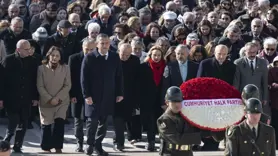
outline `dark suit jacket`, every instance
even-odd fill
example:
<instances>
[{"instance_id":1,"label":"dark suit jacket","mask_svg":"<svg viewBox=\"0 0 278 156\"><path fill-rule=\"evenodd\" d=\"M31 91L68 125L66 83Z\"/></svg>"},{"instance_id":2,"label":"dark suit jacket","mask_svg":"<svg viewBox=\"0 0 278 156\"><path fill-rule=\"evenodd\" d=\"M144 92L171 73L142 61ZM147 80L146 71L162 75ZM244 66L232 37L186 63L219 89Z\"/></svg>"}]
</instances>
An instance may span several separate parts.
<instances>
[{"instance_id":1,"label":"dark suit jacket","mask_svg":"<svg viewBox=\"0 0 278 156\"><path fill-rule=\"evenodd\" d=\"M84 98L83 98L81 86L80 81L81 67L82 61L84 57L84 53L82 52L78 53L77 53L70 56L69 59L68 65L69 65L71 73L71 78L72 86L70 92L70 97L73 98L73 97L77 98L77 102L78 103L70 105L72 106L72 113L73 117L77 117L79 118L82 112L82 108L84 104Z\"/></svg>"},{"instance_id":2,"label":"dark suit jacket","mask_svg":"<svg viewBox=\"0 0 278 156\"><path fill-rule=\"evenodd\" d=\"M19 54L17 53L13 53L15 54L8 55L4 60L2 63L4 70L5 76L4 74L4 79L5 85L4 83L5 93L4 99L5 109L6 107L8 112L15 112L22 108L26 108L28 112L30 110L28 109L31 105L32 104L32 100L37 100L40 98L39 97L36 84L37 76L38 61L32 57L20 58Z\"/></svg>"},{"instance_id":3,"label":"dark suit jacket","mask_svg":"<svg viewBox=\"0 0 278 156\"><path fill-rule=\"evenodd\" d=\"M183 82L181 75L178 61L173 61L175 62L170 62L165 68L163 79L162 92L162 98L166 97L165 96L166 92L169 87L173 86L177 86L179 87ZM196 63L188 60L188 67L187 76L185 81L195 78L197 76L198 66L200 66ZM164 100L162 99L162 104L164 104Z\"/></svg>"},{"instance_id":4,"label":"dark suit jacket","mask_svg":"<svg viewBox=\"0 0 278 156\"><path fill-rule=\"evenodd\" d=\"M4 96L4 85L5 81L4 76L5 75L3 66L2 65L1 63L0 65L0 75L1 73L0 80L0 100L3 100Z\"/></svg>"},{"instance_id":5,"label":"dark suit jacket","mask_svg":"<svg viewBox=\"0 0 278 156\"><path fill-rule=\"evenodd\" d=\"M108 56L107 60L103 59L97 50L86 55L83 60L81 68L81 83L82 93L84 98L91 97L93 101L93 105L85 104L85 117L94 117L110 115L114 113L114 109L116 102L116 96L123 96L123 78L122 67L121 62L117 53L108 52Z\"/></svg>"},{"instance_id":6,"label":"dark suit jacket","mask_svg":"<svg viewBox=\"0 0 278 156\"><path fill-rule=\"evenodd\" d=\"M248 32L242 35L242 40L246 42L247 44L247 42L251 42L254 38L252 32L250 32L252 31ZM266 38L270 36L268 35L263 32L262 31L259 37L260 40L262 41Z\"/></svg>"},{"instance_id":7,"label":"dark suit jacket","mask_svg":"<svg viewBox=\"0 0 278 156\"><path fill-rule=\"evenodd\" d=\"M198 71L197 77L212 77L220 79L230 84L231 85L233 85L233 81L235 72L236 70L236 66L231 62L227 60L221 65L219 65L218 61L214 58L209 58L202 61L201 62Z\"/></svg>"}]
</instances>

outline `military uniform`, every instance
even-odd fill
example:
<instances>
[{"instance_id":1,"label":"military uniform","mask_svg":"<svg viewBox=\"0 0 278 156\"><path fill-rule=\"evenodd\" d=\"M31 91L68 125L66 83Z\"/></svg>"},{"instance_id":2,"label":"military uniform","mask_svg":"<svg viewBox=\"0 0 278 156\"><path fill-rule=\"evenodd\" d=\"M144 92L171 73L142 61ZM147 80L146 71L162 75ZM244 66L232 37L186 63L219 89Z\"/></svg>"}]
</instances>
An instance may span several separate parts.
<instances>
[{"instance_id":1,"label":"military uniform","mask_svg":"<svg viewBox=\"0 0 278 156\"><path fill-rule=\"evenodd\" d=\"M257 123L259 124L251 128L251 125L248 125L247 122L248 118L238 125L230 127L226 132L226 141L225 156L276 156L276 148L275 133L274 128L261 122ZM247 114L255 114L262 113L262 106L261 101L255 98L251 98L246 101L246 105L245 110Z\"/></svg>"},{"instance_id":2,"label":"military uniform","mask_svg":"<svg viewBox=\"0 0 278 156\"><path fill-rule=\"evenodd\" d=\"M183 119L180 113L174 113L168 106L168 108L161 117L159 117L157 121L158 129L161 139L160 155L165 156L193 156L192 147L193 144L200 144L201 142L201 136L200 132L196 132L196 129ZM179 88L177 87L170 87L167 91L165 100L176 102L181 102L182 100L182 94Z\"/></svg>"}]
</instances>

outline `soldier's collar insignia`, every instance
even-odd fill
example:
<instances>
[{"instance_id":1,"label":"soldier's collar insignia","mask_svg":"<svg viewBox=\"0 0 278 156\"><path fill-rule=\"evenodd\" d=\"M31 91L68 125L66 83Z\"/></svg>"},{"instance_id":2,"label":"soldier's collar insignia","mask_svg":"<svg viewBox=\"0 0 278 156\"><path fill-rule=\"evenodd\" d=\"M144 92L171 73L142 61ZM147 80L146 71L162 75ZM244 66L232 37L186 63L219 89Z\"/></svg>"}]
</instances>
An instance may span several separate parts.
<instances>
[{"instance_id":1,"label":"soldier's collar insignia","mask_svg":"<svg viewBox=\"0 0 278 156\"><path fill-rule=\"evenodd\" d=\"M163 122L162 121L161 126L162 128L166 128L166 124Z\"/></svg>"}]
</instances>

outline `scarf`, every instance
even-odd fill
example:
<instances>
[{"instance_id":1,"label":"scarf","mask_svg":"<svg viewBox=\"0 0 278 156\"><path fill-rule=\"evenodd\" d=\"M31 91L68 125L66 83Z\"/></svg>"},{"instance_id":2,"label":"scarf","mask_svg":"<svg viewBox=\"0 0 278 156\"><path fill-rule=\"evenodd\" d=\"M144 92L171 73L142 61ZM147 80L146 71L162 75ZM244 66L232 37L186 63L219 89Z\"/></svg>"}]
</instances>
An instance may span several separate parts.
<instances>
[{"instance_id":1,"label":"scarf","mask_svg":"<svg viewBox=\"0 0 278 156\"><path fill-rule=\"evenodd\" d=\"M155 82L156 86L158 86L159 85L162 78L163 72L164 74L164 69L166 65L165 66L165 62L166 61L162 60L157 63L155 62L151 59L148 60L150 61L148 61L152 70L153 74L153 78Z\"/></svg>"}]
</instances>

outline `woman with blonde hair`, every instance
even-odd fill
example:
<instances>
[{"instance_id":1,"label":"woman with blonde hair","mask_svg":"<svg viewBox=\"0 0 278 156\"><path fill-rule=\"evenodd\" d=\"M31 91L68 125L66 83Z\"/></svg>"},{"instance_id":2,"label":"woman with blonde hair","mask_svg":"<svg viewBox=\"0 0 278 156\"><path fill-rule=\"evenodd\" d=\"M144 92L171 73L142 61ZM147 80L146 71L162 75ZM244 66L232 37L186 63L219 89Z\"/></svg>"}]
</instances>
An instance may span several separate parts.
<instances>
[{"instance_id":1,"label":"woman with blonde hair","mask_svg":"<svg viewBox=\"0 0 278 156\"><path fill-rule=\"evenodd\" d=\"M141 30L141 25L139 17L135 16L133 16L129 18L127 22L127 24L131 30L133 30L139 37L143 38L144 36L144 35Z\"/></svg>"},{"instance_id":2,"label":"woman with blonde hair","mask_svg":"<svg viewBox=\"0 0 278 156\"><path fill-rule=\"evenodd\" d=\"M70 70L68 66L62 62L62 53L60 48L53 46L49 50L46 55L46 59L42 61L43 65L39 66L38 70L37 83L37 87L40 97L39 111L41 123L41 149L45 152L50 153L53 148L56 150L56 153L62 153L63 144L64 138L64 124L66 117L68 106L70 102L69 92L71 87L71 83ZM52 128L52 124L54 124L53 130Z\"/></svg>"},{"instance_id":3,"label":"woman with blonde hair","mask_svg":"<svg viewBox=\"0 0 278 156\"><path fill-rule=\"evenodd\" d=\"M210 41L205 47L205 48L207 52L208 57L213 57L214 55L214 51L216 46L216 42L214 41Z\"/></svg>"},{"instance_id":4,"label":"woman with blonde hair","mask_svg":"<svg viewBox=\"0 0 278 156\"><path fill-rule=\"evenodd\" d=\"M159 46L153 46L149 51L144 63L142 65L141 63L140 76L141 76L140 83L140 96L142 101L140 101L141 106L140 107L140 111L142 119L142 123L145 128L146 128L147 132L147 138L148 142L145 147L148 151L154 151L155 149L156 122L158 118L162 113L161 103L162 103L161 99L162 99L161 95L162 79L164 71L166 64L163 58L163 51L161 47ZM149 99L147 100L144 99Z\"/></svg>"}]
</instances>

